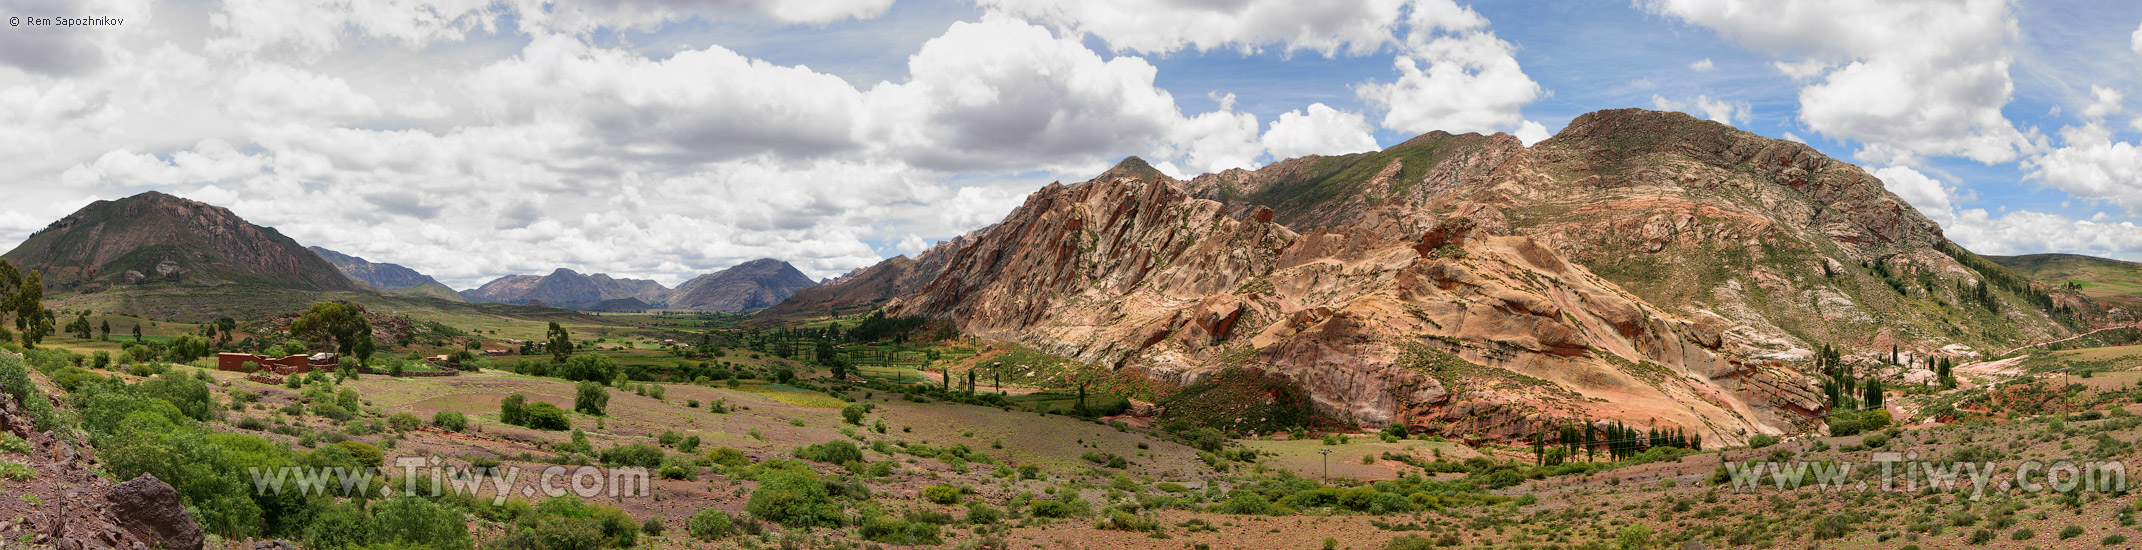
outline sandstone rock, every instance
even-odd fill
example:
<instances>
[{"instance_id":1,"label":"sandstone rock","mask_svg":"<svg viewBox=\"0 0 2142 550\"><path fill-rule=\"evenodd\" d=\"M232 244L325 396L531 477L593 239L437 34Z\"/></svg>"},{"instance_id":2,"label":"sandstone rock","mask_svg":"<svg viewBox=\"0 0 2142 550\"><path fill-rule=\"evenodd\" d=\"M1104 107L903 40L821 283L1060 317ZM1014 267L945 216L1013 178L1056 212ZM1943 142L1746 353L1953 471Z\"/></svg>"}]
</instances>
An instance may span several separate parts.
<instances>
[{"instance_id":1,"label":"sandstone rock","mask_svg":"<svg viewBox=\"0 0 2142 550\"><path fill-rule=\"evenodd\" d=\"M110 511L119 524L136 538L170 550L200 550L204 542L203 536L192 518L185 512L179 495L171 486L150 474L145 473L138 477L113 487L105 496L111 507Z\"/></svg>"}]
</instances>

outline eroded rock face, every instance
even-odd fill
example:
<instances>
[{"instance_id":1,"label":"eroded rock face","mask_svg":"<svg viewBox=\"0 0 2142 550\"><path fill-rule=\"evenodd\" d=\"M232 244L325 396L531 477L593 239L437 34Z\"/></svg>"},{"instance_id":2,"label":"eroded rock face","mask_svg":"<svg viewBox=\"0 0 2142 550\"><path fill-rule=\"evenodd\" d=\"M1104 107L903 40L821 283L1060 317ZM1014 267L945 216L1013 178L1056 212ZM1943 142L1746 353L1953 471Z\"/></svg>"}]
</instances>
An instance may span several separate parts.
<instances>
[{"instance_id":1,"label":"eroded rock face","mask_svg":"<svg viewBox=\"0 0 2142 550\"><path fill-rule=\"evenodd\" d=\"M1377 426L1397 419L1447 433L1494 437L1520 435L1559 418L1616 418L1635 425L1672 425L1717 436L1779 429L1753 420L1721 378L1737 369L1702 343L1694 324L1645 304L1530 238L1492 234L1501 223L1456 213L1440 216L1390 209L1359 217L1376 223L1297 233L1255 210L1234 217L1216 201L1193 198L1174 180L1120 176L1042 189L999 225L971 236L935 280L898 303L895 313L950 318L971 334L1020 342L1105 365L1136 368L1164 381L1192 382L1221 367L1221 356L1245 348L1254 352L1256 366L1300 383L1320 410L1332 416ZM1430 365L1430 356L1451 358L1468 366ZM1652 365L1642 378L1619 365ZM1483 410L1506 416L1489 423Z\"/></svg>"},{"instance_id":2,"label":"eroded rock face","mask_svg":"<svg viewBox=\"0 0 2142 550\"><path fill-rule=\"evenodd\" d=\"M171 486L150 474L145 474L111 488L105 496L112 513L122 527L130 533L154 546L175 550L200 550L205 540L192 518L185 512L179 495Z\"/></svg>"},{"instance_id":3,"label":"eroded rock face","mask_svg":"<svg viewBox=\"0 0 2142 550\"><path fill-rule=\"evenodd\" d=\"M1979 279L1935 226L1863 171L1799 144L1769 139L1677 113L1625 110L1586 114L1554 138L1527 148L1511 137L1430 133L1377 153L1291 159L1256 170L1230 170L1182 182L1130 160L1089 182L1043 188L997 226L969 234L929 282L887 302L894 312L951 319L967 331L1185 384L1251 356L1254 366L1300 383L1324 413L1370 425L1402 418L1419 428L1483 437L1523 435L1572 418L1615 419L1634 426L1676 427L1720 441L1809 428L1805 417L1819 406L1805 377L1771 361L1825 344L1886 348L1898 334L1946 334L1950 327L1916 303L1958 303L1952 287ZM2065 328L2027 306L2001 308L2024 337L2062 333ZM1875 268L1937 278L1921 298L1890 291ZM1946 342L1905 341L1905 348L1937 349Z\"/></svg>"}]
</instances>

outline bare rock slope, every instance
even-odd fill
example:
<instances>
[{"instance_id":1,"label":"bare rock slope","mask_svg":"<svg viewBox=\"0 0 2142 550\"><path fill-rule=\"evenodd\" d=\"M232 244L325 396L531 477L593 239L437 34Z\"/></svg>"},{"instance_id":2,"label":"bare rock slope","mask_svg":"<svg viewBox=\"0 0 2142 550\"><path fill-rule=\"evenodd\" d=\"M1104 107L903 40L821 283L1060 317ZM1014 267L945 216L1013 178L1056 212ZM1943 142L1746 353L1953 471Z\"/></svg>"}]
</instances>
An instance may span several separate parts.
<instances>
[{"instance_id":1,"label":"bare rock slope","mask_svg":"<svg viewBox=\"0 0 2142 550\"><path fill-rule=\"evenodd\" d=\"M2086 310L1948 242L1934 225L1861 170L1796 143L1772 140L1677 113L1624 110L1586 114L1554 138L1527 148L1510 136L1429 134L1376 153L1285 160L1258 170L1233 170L1176 182L1133 157L1090 182L1042 188L999 224L962 237L925 284L907 291L884 281L919 271L897 260L817 290L828 295L897 292L885 305L893 312L950 319L968 333L1009 340L1175 383L1190 384L1222 369L1244 365L1280 374L1305 388L1323 413L1373 426L1396 420L1458 436L1517 437L1573 419L1615 419L1637 427L1679 428L1717 442L1817 428L1822 405L1812 380L1785 362L1824 344L1885 356L1891 346L1933 354L1956 342L1976 346L2071 332L2089 317Z\"/></svg>"}]
</instances>

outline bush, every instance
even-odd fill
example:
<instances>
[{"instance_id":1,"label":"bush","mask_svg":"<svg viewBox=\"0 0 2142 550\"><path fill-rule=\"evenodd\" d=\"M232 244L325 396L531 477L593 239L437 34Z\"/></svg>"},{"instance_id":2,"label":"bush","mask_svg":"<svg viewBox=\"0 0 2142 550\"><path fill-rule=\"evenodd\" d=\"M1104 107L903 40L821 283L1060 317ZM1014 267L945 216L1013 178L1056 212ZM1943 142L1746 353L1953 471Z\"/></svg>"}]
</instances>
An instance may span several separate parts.
<instances>
[{"instance_id":1,"label":"bush","mask_svg":"<svg viewBox=\"0 0 2142 550\"><path fill-rule=\"evenodd\" d=\"M943 505L957 504L961 496L961 492L958 488L947 485L935 485L924 489L921 494L928 501Z\"/></svg>"},{"instance_id":2,"label":"bush","mask_svg":"<svg viewBox=\"0 0 2142 550\"><path fill-rule=\"evenodd\" d=\"M1003 519L1004 515L1002 511L985 503L976 502L968 505L968 513L964 521L973 525L986 525L993 524Z\"/></svg>"},{"instance_id":3,"label":"bush","mask_svg":"<svg viewBox=\"0 0 2142 550\"><path fill-rule=\"evenodd\" d=\"M2064 528L2059 532L2058 537L2061 540L2068 540L2084 534L2085 530L2078 526L2071 525Z\"/></svg>"},{"instance_id":4,"label":"bush","mask_svg":"<svg viewBox=\"0 0 2142 550\"><path fill-rule=\"evenodd\" d=\"M571 428L570 420L565 412L556 406L547 402L539 401L527 407L526 412L525 426L534 429L554 431L563 431Z\"/></svg>"},{"instance_id":5,"label":"bush","mask_svg":"<svg viewBox=\"0 0 2142 550\"><path fill-rule=\"evenodd\" d=\"M2126 536L2119 534L2113 534L2102 538L2100 542L2102 546L2113 546L2122 544L2128 540Z\"/></svg>"},{"instance_id":6,"label":"bush","mask_svg":"<svg viewBox=\"0 0 2142 550\"><path fill-rule=\"evenodd\" d=\"M1221 506L1222 511L1229 514L1252 515L1276 515L1277 510L1267 498L1260 494L1249 491L1238 490L1231 493L1228 501Z\"/></svg>"},{"instance_id":7,"label":"bush","mask_svg":"<svg viewBox=\"0 0 2142 550\"><path fill-rule=\"evenodd\" d=\"M660 536L664 530L665 526L660 517L649 517L643 523L641 529L643 533L652 536Z\"/></svg>"},{"instance_id":8,"label":"bush","mask_svg":"<svg viewBox=\"0 0 2142 550\"><path fill-rule=\"evenodd\" d=\"M858 403L856 404L851 404L843 408L841 412L844 422L854 425L860 426L863 418L867 411L863 404Z\"/></svg>"},{"instance_id":9,"label":"bush","mask_svg":"<svg viewBox=\"0 0 2142 550\"><path fill-rule=\"evenodd\" d=\"M467 429L467 419L463 413L456 411L438 411L434 416L431 424L440 429L453 432L461 432Z\"/></svg>"},{"instance_id":10,"label":"bush","mask_svg":"<svg viewBox=\"0 0 2142 550\"><path fill-rule=\"evenodd\" d=\"M1393 538L1384 546L1385 550L1430 550L1436 548L1434 541L1419 535L1406 535L1401 537Z\"/></svg>"},{"instance_id":11,"label":"bush","mask_svg":"<svg viewBox=\"0 0 2142 550\"><path fill-rule=\"evenodd\" d=\"M412 431L421 427L423 423L420 419L413 414L405 412L395 414L389 418L389 425L399 431Z\"/></svg>"},{"instance_id":12,"label":"bush","mask_svg":"<svg viewBox=\"0 0 2142 550\"><path fill-rule=\"evenodd\" d=\"M704 541L714 541L727 537L735 531L733 519L726 512L709 508L698 512L688 521L688 531L693 538Z\"/></svg>"},{"instance_id":13,"label":"bush","mask_svg":"<svg viewBox=\"0 0 2142 550\"><path fill-rule=\"evenodd\" d=\"M574 402L574 411L596 416L604 416L609 397L607 387L600 383L591 381L581 381L576 384L576 396Z\"/></svg>"},{"instance_id":14,"label":"bush","mask_svg":"<svg viewBox=\"0 0 2142 550\"><path fill-rule=\"evenodd\" d=\"M1761 449L1775 444L1779 442L1778 438L1769 434L1763 434L1759 433L1749 438L1748 445L1751 449Z\"/></svg>"},{"instance_id":15,"label":"bush","mask_svg":"<svg viewBox=\"0 0 2142 550\"><path fill-rule=\"evenodd\" d=\"M762 476L759 487L753 491L745 509L752 515L764 520L791 527L836 526L842 522L842 513L839 505L834 502L815 474L797 470L777 470Z\"/></svg>"},{"instance_id":16,"label":"bush","mask_svg":"<svg viewBox=\"0 0 2142 550\"><path fill-rule=\"evenodd\" d=\"M458 509L413 496L402 496L389 499L372 506L373 544L392 543L433 548L449 548L468 549L473 547L462 512Z\"/></svg>"},{"instance_id":17,"label":"bush","mask_svg":"<svg viewBox=\"0 0 2142 550\"><path fill-rule=\"evenodd\" d=\"M853 461L859 461L863 459L862 451L854 444L845 440L836 440L828 442L800 447L793 452L795 456L809 460L834 464L846 464Z\"/></svg>"},{"instance_id":18,"label":"bush","mask_svg":"<svg viewBox=\"0 0 2142 550\"><path fill-rule=\"evenodd\" d=\"M647 468L656 468L660 465L665 453L661 448L641 443L621 445L605 449L601 454L601 460L605 465Z\"/></svg>"},{"instance_id":19,"label":"bush","mask_svg":"<svg viewBox=\"0 0 2142 550\"><path fill-rule=\"evenodd\" d=\"M526 396L518 393L514 393L504 398L501 403L500 414L500 421L508 425L525 426L527 422L526 405Z\"/></svg>"},{"instance_id":20,"label":"bush","mask_svg":"<svg viewBox=\"0 0 2142 550\"><path fill-rule=\"evenodd\" d=\"M1892 421L1891 415L1884 408L1871 410L1833 414L1828 421L1832 436L1846 436L1875 431L1888 426Z\"/></svg>"},{"instance_id":21,"label":"bush","mask_svg":"<svg viewBox=\"0 0 2142 550\"><path fill-rule=\"evenodd\" d=\"M857 534L867 540L891 544L912 546L921 545L942 545L939 526L932 523L911 521L883 516L877 516L863 521Z\"/></svg>"},{"instance_id":22,"label":"bush","mask_svg":"<svg viewBox=\"0 0 2142 550\"><path fill-rule=\"evenodd\" d=\"M1033 516L1045 518L1061 518L1078 517L1088 515L1090 511L1086 503L1074 497L1069 497L1063 500L1037 500L1030 504L1030 511Z\"/></svg>"}]
</instances>

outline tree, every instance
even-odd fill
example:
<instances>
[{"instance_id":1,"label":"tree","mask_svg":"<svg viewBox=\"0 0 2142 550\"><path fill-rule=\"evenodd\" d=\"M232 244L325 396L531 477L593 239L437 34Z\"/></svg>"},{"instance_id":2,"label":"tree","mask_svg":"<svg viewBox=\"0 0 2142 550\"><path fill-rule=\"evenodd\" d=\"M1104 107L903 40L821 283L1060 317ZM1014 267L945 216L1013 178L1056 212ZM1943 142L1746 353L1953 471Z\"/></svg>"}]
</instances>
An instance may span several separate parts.
<instances>
[{"instance_id":1,"label":"tree","mask_svg":"<svg viewBox=\"0 0 2142 550\"><path fill-rule=\"evenodd\" d=\"M100 340L109 341L109 336L112 331L108 320L102 320L99 330L100 336Z\"/></svg>"},{"instance_id":2,"label":"tree","mask_svg":"<svg viewBox=\"0 0 2142 550\"><path fill-rule=\"evenodd\" d=\"M65 330L79 338L86 340L90 338L93 330L85 314L78 314L77 318L66 325Z\"/></svg>"},{"instance_id":3,"label":"tree","mask_svg":"<svg viewBox=\"0 0 2142 550\"><path fill-rule=\"evenodd\" d=\"M367 364L376 351L373 339L368 333L357 342L352 350L358 359L360 366Z\"/></svg>"},{"instance_id":4,"label":"tree","mask_svg":"<svg viewBox=\"0 0 2142 550\"><path fill-rule=\"evenodd\" d=\"M575 411L596 416L604 416L609 396L606 386L598 382L590 381L581 381L576 384L576 394L574 406Z\"/></svg>"},{"instance_id":5,"label":"tree","mask_svg":"<svg viewBox=\"0 0 2142 550\"><path fill-rule=\"evenodd\" d=\"M345 301L318 302L301 314L291 325L292 335L303 338L328 340L339 355L350 355L359 342L369 338L371 327L362 307Z\"/></svg>"},{"instance_id":6,"label":"tree","mask_svg":"<svg viewBox=\"0 0 2142 550\"><path fill-rule=\"evenodd\" d=\"M518 392L504 398L501 403L500 416L500 421L510 425L525 425L527 420L526 415L526 397Z\"/></svg>"},{"instance_id":7,"label":"tree","mask_svg":"<svg viewBox=\"0 0 2142 550\"><path fill-rule=\"evenodd\" d=\"M24 275L14 290L11 300L16 317L15 322L23 347L34 348L46 336L52 333L53 327L50 312L42 306L42 292L41 273L33 270Z\"/></svg>"},{"instance_id":8,"label":"tree","mask_svg":"<svg viewBox=\"0 0 2142 550\"><path fill-rule=\"evenodd\" d=\"M1884 396L1884 391L1882 382L1877 379L1867 379L1863 385L1863 401L1865 406L1871 408L1879 408L1883 406Z\"/></svg>"},{"instance_id":9,"label":"tree","mask_svg":"<svg viewBox=\"0 0 2142 550\"><path fill-rule=\"evenodd\" d=\"M141 343L143 340L143 332L141 324L138 321L132 328L132 333L135 343Z\"/></svg>"},{"instance_id":10,"label":"tree","mask_svg":"<svg viewBox=\"0 0 2142 550\"><path fill-rule=\"evenodd\" d=\"M233 333L237 327L237 323L234 318L224 317L217 320L215 326L222 334L223 339L228 340L233 337Z\"/></svg>"},{"instance_id":11,"label":"tree","mask_svg":"<svg viewBox=\"0 0 2142 550\"><path fill-rule=\"evenodd\" d=\"M849 424L857 425L861 425L861 421L866 413L866 407L862 404L858 403L848 405L842 409L841 413L844 421Z\"/></svg>"},{"instance_id":12,"label":"tree","mask_svg":"<svg viewBox=\"0 0 2142 550\"><path fill-rule=\"evenodd\" d=\"M620 367L614 359L606 355L596 354L582 354L569 357L557 371L558 377L573 381L588 381L600 384L606 384L616 379L620 371Z\"/></svg>"},{"instance_id":13,"label":"tree","mask_svg":"<svg viewBox=\"0 0 2142 550\"><path fill-rule=\"evenodd\" d=\"M572 351L572 344L569 332L560 324L554 321L549 323L547 338L549 347L555 362L562 363L566 362Z\"/></svg>"}]
</instances>

